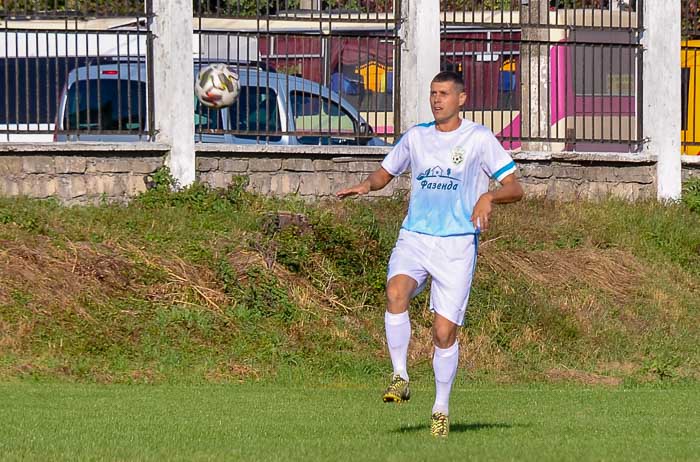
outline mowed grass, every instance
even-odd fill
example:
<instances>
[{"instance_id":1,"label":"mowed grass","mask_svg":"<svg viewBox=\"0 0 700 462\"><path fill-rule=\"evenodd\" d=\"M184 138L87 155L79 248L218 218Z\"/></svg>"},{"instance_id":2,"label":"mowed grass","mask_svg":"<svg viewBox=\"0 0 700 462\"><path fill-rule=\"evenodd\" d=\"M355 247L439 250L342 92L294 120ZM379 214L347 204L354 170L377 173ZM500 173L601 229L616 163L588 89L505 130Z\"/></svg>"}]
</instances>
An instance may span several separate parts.
<instances>
[{"instance_id":1,"label":"mowed grass","mask_svg":"<svg viewBox=\"0 0 700 462\"><path fill-rule=\"evenodd\" d=\"M452 401L452 430L448 441L434 440L429 434L427 421L434 392L429 382L419 382L410 403L398 406L381 404L379 386L302 388L258 385L145 386L9 383L0 385L0 452L3 460L351 460L356 461L475 460L697 460L700 455L700 417L697 404L699 386L611 388L555 385L505 386L465 385L454 390Z\"/></svg>"}]
</instances>

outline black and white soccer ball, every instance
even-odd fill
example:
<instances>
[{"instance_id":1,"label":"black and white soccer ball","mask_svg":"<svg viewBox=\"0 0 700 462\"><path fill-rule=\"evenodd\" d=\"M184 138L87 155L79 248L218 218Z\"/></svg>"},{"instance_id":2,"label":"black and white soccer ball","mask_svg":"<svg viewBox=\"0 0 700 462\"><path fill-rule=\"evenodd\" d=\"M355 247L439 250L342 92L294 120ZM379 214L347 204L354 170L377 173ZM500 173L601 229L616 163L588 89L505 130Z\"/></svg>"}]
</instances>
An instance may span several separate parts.
<instances>
[{"instance_id":1,"label":"black and white soccer ball","mask_svg":"<svg viewBox=\"0 0 700 462\"><path fill-rule=\"evenodd\" d=\"M195 93L199 101L206 107L217 109L230 106L235 103L240 93L240 88L239 75L233 71L225 64L210 64L201 68L196 78L195 85Z\"/></svg>"}]
</instances>

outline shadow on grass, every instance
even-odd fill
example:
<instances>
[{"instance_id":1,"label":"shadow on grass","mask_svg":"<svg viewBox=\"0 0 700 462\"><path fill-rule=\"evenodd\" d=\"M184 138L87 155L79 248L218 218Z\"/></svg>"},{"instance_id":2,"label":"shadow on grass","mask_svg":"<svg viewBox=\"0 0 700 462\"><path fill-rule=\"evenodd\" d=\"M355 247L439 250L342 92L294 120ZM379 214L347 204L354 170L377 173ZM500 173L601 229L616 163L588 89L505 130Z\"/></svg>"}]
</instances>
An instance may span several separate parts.
<instances>
[{"instance_id":1,"label":"shadow on grass","mask_svg":"<svg viewBox=\"0 0 700 462\"><path fill-rule=\"evenodd\" d=\"M494 429L507 429L515 427L526 427L529 425L514 425L503 423L452 423L450 426L450 433L458 432L456 433L475 431ZM392 431L395 433L405 433L423 431L427 431L430 426L426 423L422 423L420 424L404 425Z\"/></svg>"}]
</instances>

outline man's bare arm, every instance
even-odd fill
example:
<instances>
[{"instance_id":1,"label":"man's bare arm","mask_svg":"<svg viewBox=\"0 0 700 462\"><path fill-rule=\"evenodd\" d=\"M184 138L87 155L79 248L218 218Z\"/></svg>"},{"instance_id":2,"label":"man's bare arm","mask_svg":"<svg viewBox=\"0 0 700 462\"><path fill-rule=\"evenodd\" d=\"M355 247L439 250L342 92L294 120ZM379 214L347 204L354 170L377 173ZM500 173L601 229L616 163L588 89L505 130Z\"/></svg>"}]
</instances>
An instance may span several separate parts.
<instances>
[{"instance_id":1,"label":"man's bare arm","mask_svg":"<svg viewBox=\"0 0 700 462\"><path fill-rule=\"evenodd\" d=\"M489 220L492 210L492 204L502 204L516 202L520 200L523 196L523 190L514 173L510 174L501 181L501 187L495 190L484 193L477 202L472 213L472 221L475 227L480 229L480 231L487 231L489 224Z\"/></svg>"},{"instance_id":2,"label":"man's bare arm","mask_svg":"<svg viewBox=\"0 0 700 462\"><path fill-rule=\"evenodd\" d=\"M510 174L501 181L501 187L495 190L483 194L490 197L492 203L499 204L505 204L519 201L523 196L523 191L522 187L515 176L515 174Z\"/></svg>"},{"instance_id":3,"label":"man's bare arm","mask_svg":"<svg viewBox=\"0 0 700 462\"><path fill-rule=\"evenodd\" d=\"M376 190L384 188L394 177L383 168L381 166L379 169L372 173L362 182L354 186L336 192L336 196L340 198L357 195L363 195Z\"/></svg>"}]
</instances>

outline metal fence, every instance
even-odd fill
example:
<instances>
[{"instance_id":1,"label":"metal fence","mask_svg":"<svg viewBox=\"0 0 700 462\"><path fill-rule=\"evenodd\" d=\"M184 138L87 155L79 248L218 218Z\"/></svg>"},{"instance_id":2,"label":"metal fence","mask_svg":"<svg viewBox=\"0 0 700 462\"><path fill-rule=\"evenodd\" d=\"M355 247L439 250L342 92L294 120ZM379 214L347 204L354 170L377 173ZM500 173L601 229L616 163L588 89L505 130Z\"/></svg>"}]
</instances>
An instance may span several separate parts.
<instances>
[{"instance_id":1,"label":"metal fence","mask_svg":"<svg viewBox=\"0 0 700 462\"><path fill-rule=\"evenodd\" d=\"M698 114L698 95L700 91L700 77L697 73L700 55L700 10L697 1L689 0L682 0L682 16L681 25L682 31L681 54L681 135L682 153L689 155L700 155L700 114Z\"/></svg>"},{"instance_id":2,"label":"metal fence","mask_svg":"<svg viewBox=\"0 0 700 462\"><path fill-rule=\"evenodd\" d=\"M497 2L474 0L443 0L441 51L443 69L456 69L463 73L469 91L464 116L491 127L506 148L521 149L526 142L529 149L541 149L541 143L548 143L547 150L610 151L638 151L642 142L642 51L640 43L642 27L642 1L621 2L617 0L529 0L504 0Z\"/></svg>"},{"instance_id":3,"label":"metal fence","mask_svg":"<svg viewBox=\"0 0 700 462\"><path fill-rule=\"evenodd\" d=\"M233 106L222 113L214 113L198 105L196 119L197 140L210 141L223 133L227 142L284 144L370 144L392 142L399 125L398 92L395 83L400 70L398 28L400 15L398 1L333 1L333 6L315 1L283 1L259 3L211 0L197 4L195 32L199 47L198 64L219 60L231 64L241 77L242 89L240 97Z\"/></svg>"},{"instance_id":4,"label":"metal fence","mask_svg":"<svg viewBox=\"0 0 700 462\"><path fill-rule=\"evenodd\" d=\"M121 0L117 1L81 0L4 0L0 14L2 25L0 32L0 86L3 96L0 102L0 140L5 141L47 141L60 139L105 140L114 135L136 139L152 138L154 125L151 108L153 104L149 62L153 37L150 28L152 14L151 1Z\"/></svg>"},{"instance_id":5,"label":"metal fence","mask_svg":"<svg viewBox=\"0 0 700 462\"><path fill-rule=\"evenodd\" d=\"M194 120L198 142L294 144L367 144L392 143L400 133L400 0L279 0L265 3L258 0L194 0L194 74L203 64L225 61L240 74L243 87L238 101L230 108L216 112L195 104ZM489 126L508 149L537 149L538 143L548 143L548 150L637 151L643 139L641 67L642 0L636 0L442 0L441 67L463 73L469 93L463 116ZM133 140L153 138L152 19L151 0L4 0L1 11L0 52L3 58L0 67L0 137L3 141L42 140ZM685 104L684 147L696 146L694 102ZM695 101L694 64L683 70L687 101ZM694 62L693 40L686 42L685 62ZM693 2L686 0L686 15L698 14ZM698 20L688 17L686 30L697 29Z\"/></svg>"}]
</instances>

